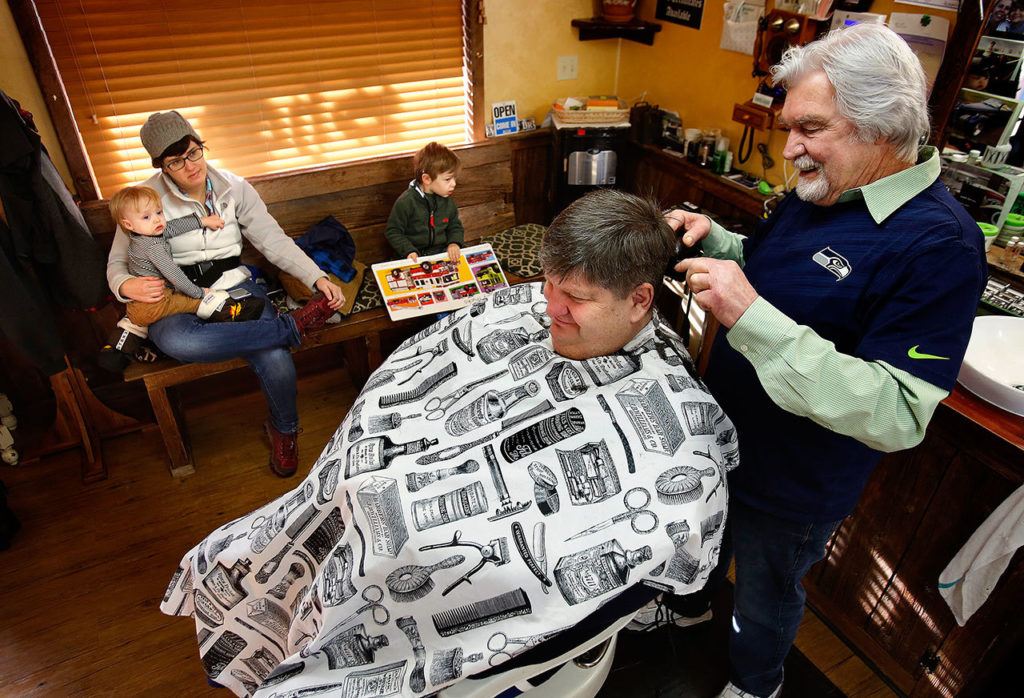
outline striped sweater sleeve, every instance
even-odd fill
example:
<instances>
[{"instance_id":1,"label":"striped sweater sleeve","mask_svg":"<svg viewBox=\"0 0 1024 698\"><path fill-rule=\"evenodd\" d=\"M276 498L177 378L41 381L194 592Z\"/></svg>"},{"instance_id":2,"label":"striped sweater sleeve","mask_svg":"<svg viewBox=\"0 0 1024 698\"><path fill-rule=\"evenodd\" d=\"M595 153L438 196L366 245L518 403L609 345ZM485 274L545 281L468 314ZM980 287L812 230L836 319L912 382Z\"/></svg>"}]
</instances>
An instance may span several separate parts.
<instances>
[{"instance_id":1,"label":"striped sweater sleeve","mask_svg":"<svg viewBox=\"0 0 1024 698\"><path fill-rule=\"evenodd\" d=\"M187 277L182 269L174 262L166 241L161 238L147 238L146 254L149 261L160 273L162 277L170 283L179 292L192 298L201 299L204 295L203 291Z\"/></svg>"}]
</instances>

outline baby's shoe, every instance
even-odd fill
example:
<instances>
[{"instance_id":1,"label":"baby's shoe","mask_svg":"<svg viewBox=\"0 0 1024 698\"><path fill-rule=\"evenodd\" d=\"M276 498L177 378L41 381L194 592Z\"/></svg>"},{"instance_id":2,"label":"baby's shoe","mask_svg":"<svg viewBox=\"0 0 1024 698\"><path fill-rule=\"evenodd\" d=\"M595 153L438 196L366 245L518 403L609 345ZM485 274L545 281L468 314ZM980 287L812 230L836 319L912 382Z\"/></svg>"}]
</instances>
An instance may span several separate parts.
<instances>
[{"instance_id":1,"label":"baby's shoe","mask_svg":"<svg viewBox=\"0 0 1024 698\"><path fill-rule=\"evenodd\" d=\"M238 322L259 319L263 312L266 303L260 298L251 296L240 300L231 299L223 303L220 308L211 314L209 321L230 322Z\"/></svg>"},{"instance_id":2,"label":"baby's shoe","mask_svg":"<svg viewBox=\"0 0 1024 698\"><path fill-rule=\"evenodd\" d=\"M213 290L205 295L196 313L199 318L215 322L229 322L253 320L260 317L264 308L264 301L260 298L251 296L238 300L231 298L227 291L220 290Z\"/></svg>"},{"instance_id":3,"label":"baby's shoe","mask_svg":"<svg viewBox=\"0 0 1024 698\"><path fill-rule=\"evenodd\" d=\"M145 344L146 335L141 335L137 332L146 332L145 328L140 327L123 318L117 324L100 352L97 363L102 369L114 373L122 373L129 363L134 359L142 361L153 361L156 357L155 353Z\"/></svg>"}]
</instances>

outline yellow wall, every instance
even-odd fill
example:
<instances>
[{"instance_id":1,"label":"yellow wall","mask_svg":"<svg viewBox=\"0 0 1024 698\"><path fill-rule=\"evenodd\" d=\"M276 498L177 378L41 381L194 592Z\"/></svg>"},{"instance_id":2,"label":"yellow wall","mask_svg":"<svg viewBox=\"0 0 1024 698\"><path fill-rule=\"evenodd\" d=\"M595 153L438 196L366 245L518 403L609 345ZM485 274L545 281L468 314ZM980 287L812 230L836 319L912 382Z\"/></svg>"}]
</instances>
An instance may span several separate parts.
<instances>
[{"instance_id":1,"label":"yellow wall","mask_svg":"<svg viewBox=\"0 0 1024 698\"><path fill-rule=\"evenodd\" d=\"M71 179L65 159L51 121L42 95L7 2L1 2L0 7L0 67L0 88L9 96L17 100L24 108L33 114L35 123L41 134L43 142L63 179L70 185Z\"/></svg>"},{"instance_id":2,"label":"yellow wall","mask_svg":"<svg viewBox=\"0 0 1024 698\"><path fill-rule=\"evenodd\" d=\"M592 17L596 11L592 0L485 0L487 21L484 32L484 80L486 121L490 121L490 104L515 99L520 118L532 116L540 123L556 98L567 96L616 93L616 74L619 40L578 41L578 31L570 25L572 19ZM579 64L578 79L557 81L557 60L559 55L577 55Z\"/></svg>"},{"instance_id":3,"label":"yellow wall","mask_svg":"<svg viewBox=\"0 0 1024 698\"><path fill-rule=\"evenodd\" d=\"M723 4L716 0L706 0L702 25L700 31L669 22L654 19L656 0L641 0L641 17L663 25L651 47L623 40L618 87L620 97L630 99L646 90L648 102L679 112L684 128L721 128L735 155L743 127L731 120L733 105L750 99L759 81L751 76L752 56L719 48L724 17ZM756 150L756 143L769 142L769 153L777 165L767 174L774 185L783 182L781 153L785 140L785 132L756 132L755 150L745 165L733 164L761 175L760 157ZM875 0L869 11L887 15L894 11L942 16L950 20L951 32L956 12L926 12L926 8L896 3L891 0Z\"/></svg>"}]
</instances>

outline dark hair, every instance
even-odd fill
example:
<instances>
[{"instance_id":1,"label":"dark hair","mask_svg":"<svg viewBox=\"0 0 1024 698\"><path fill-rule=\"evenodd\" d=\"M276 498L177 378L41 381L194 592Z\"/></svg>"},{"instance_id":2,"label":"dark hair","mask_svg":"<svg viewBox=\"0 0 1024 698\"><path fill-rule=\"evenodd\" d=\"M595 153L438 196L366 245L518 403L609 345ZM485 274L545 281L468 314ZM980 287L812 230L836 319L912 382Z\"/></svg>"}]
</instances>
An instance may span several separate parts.
<instances>
[{"instance_id":1,"label":"dark hair","mask_svg":"<svg viewBox=\"0 0 1024 698\"><path fill-rule=\"evenodd\" d=\"M540 257L544 272L561 278L578 275L587 282L612 291L622 299L643 282L651 283L656 292L660 287L664 272L675 250L675 238L658 205L654 201L616 190L604 189L592 192L572 203L555 218L544 237Z\"/></svg>"},{"instance_id":2,"label":"dark hair","mask_svg":"<svg viewBox=\"0 0 1024 698\"><path fill-rule=\"evenodd\" d=\"M169 157L182 156L187 152L193 143L199 146L205 146L205 141L198 140L191 135L187 135L168 146L159 156L152 159L153 168L162 169L164 159Z\"/></svg>"},{"instance_id":3,"label":"dark hair","mask_svg":"<svg viewBox=\"0 0 1024 698\"><path fill-rule=\"evenodd\" d=\"M428 174L432 179L443 173L451 171L457 171L460 165L460 160L455 153L443 145L432 141L419 150L414 156L413 161L414 173L417 183L421 183L422 174Z\"/></svg>"}]
</instances>

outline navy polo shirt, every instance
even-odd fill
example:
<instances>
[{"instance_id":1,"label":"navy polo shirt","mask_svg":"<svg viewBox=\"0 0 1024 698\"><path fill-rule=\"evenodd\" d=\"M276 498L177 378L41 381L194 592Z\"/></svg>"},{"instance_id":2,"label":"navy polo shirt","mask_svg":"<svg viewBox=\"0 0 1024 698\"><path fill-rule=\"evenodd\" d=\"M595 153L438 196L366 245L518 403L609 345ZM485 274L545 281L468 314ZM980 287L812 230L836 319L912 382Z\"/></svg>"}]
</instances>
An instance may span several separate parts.
<instances>
[{"instance_id":1,"label":"navy polo shirt","mask_svg":"<svg viewBox=\"0 0 1024 698\"><path fill-rule=\"evenodd\" d=\"M983 243L977 225L937 180L878 224L860 197L822 208L789 195L744 245L745 273L759 295L799 324L808 326L842 352L868 361L882 361L946 390L952 390L969 339L976 309L987 276ZM764 391L750 362L729 345L722 331L714 343L706 383L738 429L741 465L729 477L731 494L749 505L790 520L812 522L836 521L850 513L881 453L848 436L844 436L778 407Z\"/></svg>"}]
</instances>

